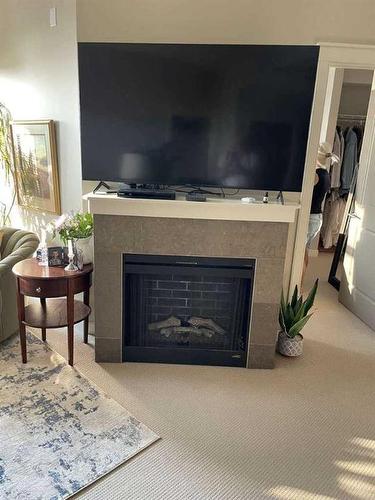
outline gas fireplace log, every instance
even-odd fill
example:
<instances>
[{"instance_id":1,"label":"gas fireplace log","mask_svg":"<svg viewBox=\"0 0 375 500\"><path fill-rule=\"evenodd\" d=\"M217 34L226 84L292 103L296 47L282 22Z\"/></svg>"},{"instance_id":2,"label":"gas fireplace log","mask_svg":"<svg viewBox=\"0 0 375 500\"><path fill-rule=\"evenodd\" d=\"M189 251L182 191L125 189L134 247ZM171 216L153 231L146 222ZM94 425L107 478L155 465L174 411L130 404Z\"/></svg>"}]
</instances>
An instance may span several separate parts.
<instances>
[{"instance_id":1,"label":"gas fireplace log","mask_svg":"<svg viewBox=\"0 0 375 500\"><path fill-rule=\"evenodd\" d=\"M212 330L207 328L200 328L197 330L207 338L212 338L215 334L216 333Z\"/></svg>"},{"instance_id":2,"label":"gas fireplace log","mask_svg":"<svg viewBox=\"0 0 375 500\"><path fill-rule=\"evenodd\" d=\"M207 338L211 338L216 334L213 330L206 328L198 328L191 326L186 327L182 326L173 326L160 329L160 334L167 338L171 336L180 335L185 335L187 334L199 337L203 336Z\"/></svg>"},{"instance_id":3,"label":"gas fireplace log","mask_svg":"<svg viewBox=\"0 0 375 500\"><path fill-rule=\"evenodd\" d=\"M173 327L168 327L160 329L160 334L166 337L173 335L179 334L180 335L191 334L202 335L203 332L200 332L200 329L190 326L185 327L183 326L171 326Z\"/></svg>"},{"instance_id":4,"label":"gas fireplace log","mask_svg":"<svg viewBox=\"0 0 375 500\"><path fill-rule=\"evenodd\" d=\"M195 327L191 326L178 326L180 327L175 327L175 332L178 334L196 334L200 331Z\"/></svg>"},{"instance_id":5,"label":"gas fireplace log","mask_svg":"<svg viewBox=\"0 0 375 500\"><path fill-rule=\"evenodd\" d=\"M150 323L148 326L148 330L151 331L160 330L163 328L173 327L180 326L182 321L174 316L171 316L166 319L158 322Z\"/></svg>"},{"instance_id":6,"label":"gas fireplace log","mask_svg":"<svg viewBox=\"0 0 375 500\"><path fill-rule=\"evenodd\" d=\"M175 328L177 327L172 326L171 327L167 327L163 328L160 329L160 334L168 338L169 337L175 334Z\"/></svg>"},{"instance_id":7,"label":"gas fireplace log","mask_svg":"<svg viewBox=\"0 0 375 500\"><path fill-rule=\"evenodd\" d=\"M201 335L205 332L201 332L198 328L191 326L171 326L173 327L168 327L160 329L160 334L164 335L164 336L168 337L173 334L190 334Z\"/></svg>"},{"instance_id":8,"label":"gas fireplace log","mask_svg":"<svg viewBox=\"0 0 375 500\"><path fill-rule=\"evenodd\" d=\"M188 321L188 323L196 327L206 327L209 329L214 331L219 334L223 335L225 334L225 330L213 320L210 318L190 317Z\"/></svg>"}]
</instances>

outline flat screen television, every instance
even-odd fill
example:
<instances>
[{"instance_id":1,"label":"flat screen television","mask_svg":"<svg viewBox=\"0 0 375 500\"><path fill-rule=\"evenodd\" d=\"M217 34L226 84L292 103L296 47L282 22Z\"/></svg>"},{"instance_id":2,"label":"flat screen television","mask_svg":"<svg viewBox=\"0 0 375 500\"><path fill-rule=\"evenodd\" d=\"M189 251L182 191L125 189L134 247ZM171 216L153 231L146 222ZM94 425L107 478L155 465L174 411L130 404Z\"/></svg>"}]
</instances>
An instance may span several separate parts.
<instances>
[{"instance_id":1,"label":"flat screen television","mask_svg":"<svg viewBox=\"0 0 375 500\"><path fill-rule=\"evenodd\" d=\"M284 46L184 44L96 43L78 43L79 61L82 166L83 180L119 181L142 184L210 186L266 190L301 191L307 141L319 50L318 46Z\"/></svg>"}]
</instances>

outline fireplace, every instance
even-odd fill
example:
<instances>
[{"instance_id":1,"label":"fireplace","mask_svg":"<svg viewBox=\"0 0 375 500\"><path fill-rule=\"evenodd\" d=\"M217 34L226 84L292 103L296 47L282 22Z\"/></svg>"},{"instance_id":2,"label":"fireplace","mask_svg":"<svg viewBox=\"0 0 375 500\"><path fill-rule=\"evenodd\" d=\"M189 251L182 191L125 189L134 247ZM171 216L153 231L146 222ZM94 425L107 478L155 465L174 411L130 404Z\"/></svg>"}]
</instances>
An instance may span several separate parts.
<instances>
[{"instance_id":1,"label":"fireplace","mask_svg":"<svg viewBox=\"0 0 375 500\"><path fill-rule=\"evenodd\" d=\"M255 259L143 255L135 254L123 254L123 361L155 362L235 366L246 366L248 347L255 263Z\"/></svg>"}]
</instances>

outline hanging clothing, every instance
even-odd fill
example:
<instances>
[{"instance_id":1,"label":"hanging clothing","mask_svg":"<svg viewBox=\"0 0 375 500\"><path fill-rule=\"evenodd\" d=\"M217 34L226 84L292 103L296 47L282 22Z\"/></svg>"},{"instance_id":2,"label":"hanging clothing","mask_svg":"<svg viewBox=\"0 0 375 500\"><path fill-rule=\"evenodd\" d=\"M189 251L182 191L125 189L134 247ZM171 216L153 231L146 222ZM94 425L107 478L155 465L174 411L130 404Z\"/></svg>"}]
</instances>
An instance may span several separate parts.
<instances>
[{"instance_id":1,"label":"hanging clothing","mask_svg":"<svg viewBox=\"0 0 375 500\"><path fill-rule=\"evenodd\" d=\"M341 183L340 179L341 169L344 151L345 145L344 136L343 138L342 129L336 128L334 141L333 148L333 152L335 156L332 157L330 169L331 185L331 189L339 188Z\"/></svg>"},{"instance_id":2,"label":"hanging clothing","mask_svg":"<svg viewBox=\"0 0 375 500\"><path fill-rule=\"evenodd\" d=\"M343 195L349 192L352 179L357 162L358 146L358 139L357 135L353 129L353 126L347 129L345 136L345 147L341 170L341 179L340 194Z\"/></svg>"},{"instance_id":3,"label":"hanging clothing","mask_svg":"<svg viewBox=\"0 0 375 500\"><path fill-rule=\"evenodd\" d=\"M353 130L357 136L357 162L359 161L360 153L362 145L363 135L364 131L364 127L363 126L355 125L353 128Z\"/></svg>"},{"instance_id":4,"label":"hanging clothing","mask_svg":"<svg viewBox=\"0 0 375 500\"><path fill-rule=\"evenodd\" d=\"M323 221L320 233L323 247L327 249L337 244L340 228L345 210L347 194L349 193L353 179L355 179L363 134L363 127L353 124L343 132L341 127L337 126L334 142L333 152L341 158L341 163L334 164L332 161L330 170L331 180L331 191L326 199L323 211Z\"/></svg>"},{"instance_id":5,"label":"hanging clothing","mask_svg":"<svg viewBox=\"0 0 375 500\"><path fill-rule=\"evenodd\" d=\"M343 128L339 126L338 125L337 130L339 135L340 141L340 153L341 163L342 161L344 156L345 146L345 140L343 130Z\"/></svg>"},{"instance_id":6,"label":"hanging clothing","mask_svg":"<svg viewBox=\"0 0 375 500\"><path fill-rule=\"evenodd\" d=\"M333 190L327 198L325 203L323 215L323 222L321 232L321 238L324 248L328 249L337 244L338 238L346 204L346 200L339 195L339 190Z\"/></svg>"}]
</instances>

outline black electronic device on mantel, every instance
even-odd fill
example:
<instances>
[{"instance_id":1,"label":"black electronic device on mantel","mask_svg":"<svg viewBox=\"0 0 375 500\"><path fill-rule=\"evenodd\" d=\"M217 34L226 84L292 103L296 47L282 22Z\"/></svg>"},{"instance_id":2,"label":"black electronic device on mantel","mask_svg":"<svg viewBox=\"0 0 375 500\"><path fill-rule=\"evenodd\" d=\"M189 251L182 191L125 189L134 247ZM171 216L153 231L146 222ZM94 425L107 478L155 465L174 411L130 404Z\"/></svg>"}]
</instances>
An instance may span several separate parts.
<instances>
[{"instance_id":1,"label":"black electronic device on mantel","mask_svg":"<svg viewBox=\"0 0 375 500\"><path fill-rule=\"evenodd\" d=\"M319 50L319 46L175 44L110 43L78 43L79 63L82 171L84 180L104 180L140 184L179 185L256 189L264 191L301 191L307 141Z\"/></svg>"},{"instance_id":2,"label":"black electronic device on mantel","mask_svg":"<svg viewBox=\"0 0 375 500\"><path fill-rule=\"evenodd\" d=\"M137 188L120 188L117 192L117 196L122 197L128 198L132 198L141 199L139 198L153 199L174 200L176 197L176 193L173 191L165 189L159 189Z\"/></svg>"}]
</instances>

